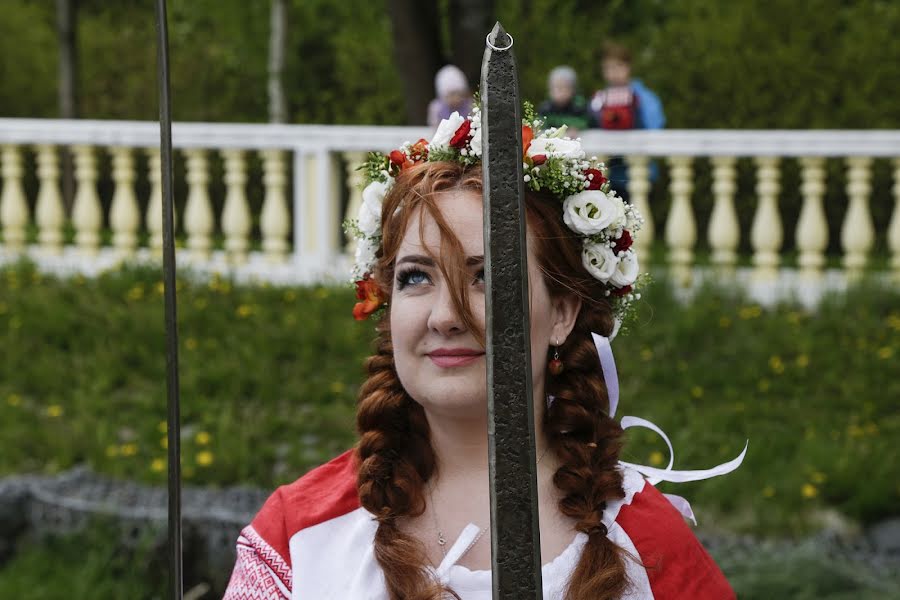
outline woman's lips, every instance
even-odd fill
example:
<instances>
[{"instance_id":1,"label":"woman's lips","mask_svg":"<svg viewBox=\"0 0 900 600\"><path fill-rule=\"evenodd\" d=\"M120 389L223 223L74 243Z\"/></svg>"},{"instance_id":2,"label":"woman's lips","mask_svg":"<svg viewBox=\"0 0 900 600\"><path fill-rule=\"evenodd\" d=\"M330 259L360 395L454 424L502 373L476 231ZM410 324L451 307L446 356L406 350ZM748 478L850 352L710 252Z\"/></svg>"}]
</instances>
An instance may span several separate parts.
<instances>
[{"instance_id":1,"label":"woman's lips","mask_svg":"<svg viewBox=\"0 0 900 600\"><path fill-rule=\"evenodd\" d=\"M464 349L456 350L441 349L429 353L428 356L435 365L444 368L457 367L470 364L481 358L485 354L481 351L465 350Z\"/></svg>"}]
</instances>

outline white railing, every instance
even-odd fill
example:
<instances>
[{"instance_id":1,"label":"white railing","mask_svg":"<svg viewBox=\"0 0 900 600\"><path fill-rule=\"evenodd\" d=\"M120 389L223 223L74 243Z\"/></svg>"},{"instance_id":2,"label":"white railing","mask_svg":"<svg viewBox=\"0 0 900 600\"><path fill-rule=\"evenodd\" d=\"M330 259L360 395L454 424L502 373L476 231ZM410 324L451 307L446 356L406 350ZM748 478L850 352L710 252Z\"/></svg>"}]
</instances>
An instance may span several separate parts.
<instances>
[{"instance_id":1,"label":"white railing","mask_svg":"<svg viewBox=\"0 0 900 600\"><path fill-rule=\"evenodd\" d=\"M693 271L698 234L691 198L694 191L693 165L698 158L711 161L713 209L706 234L712 261L719 272L733 272L739 260L738 251L741 238L749 235L754 279L771 280L786 267L794 267L801 278L812 281L823 277L829 229L823 204L826 157L836 157L846 162L846 180L837 184L845 188L848 204L841 226L842 274L855 275L867 267L876 232L869 204L873 158L891 159L894 206L886 232L892 272L900 278L900 131L808 131L668 130L606 133L593 130L582 135L587 150L599 156L625 155L630 167L629 195L647 217L651 216L649 169L651 156L668 166L670 208L662 235L667 250L666 259L677 280L687 281ZM225 269L278 280L305 281L344 277L348 249L340 232L342 189L350 189L346 211L354 215L360 201L361 173L355 170L368 150L388 151L404 141L431 137L426 128L400 127L175 123L172 140L185 169L184 246L178 259L194 267ZM148 122L0 119L0 151L3 185L0 201L0 259L8 261L24 254L49 264L102 265L157 254L161 243L161 201L157 123ZM785 231L779 214L780 166L786 159L800 162L802 207L796 227L797 265L787 264L781 252ZM756 171L754 218L749 232L741 232L735 208L737 158L752 157ZM76 194L68 215L60 191L59 148L66 147L74 157ZM104 216L98 190L98 156L109 155L113 195L108 214ZM251 214L247 188L252 183L265 191L259 214ZM225 193L221 214L214 214L210 183L224 183ZM248 158L255 153L263 165L260 182L248 182ZM646 248L659 236L649 219L639 241ZM211 157L223 162L223 182L212 182ZM251 251L252 223L259 222L260 251ZM138 199L136 181L146 177L150 196ZM100 247L104 222L112 232L111 247ZM74 246L63 246L67 220L74 231ZM29 202L25 183L36 176L36 196ZM146 155L147 173L137 173L135 157ZM214 250L217 222L223 241L221 250ZM142 232L148 235L148 248L138 248ZM34 155L34 176L25 169ZM35 243L25 243L36 232Z\"/></svg>"}]
</instances>

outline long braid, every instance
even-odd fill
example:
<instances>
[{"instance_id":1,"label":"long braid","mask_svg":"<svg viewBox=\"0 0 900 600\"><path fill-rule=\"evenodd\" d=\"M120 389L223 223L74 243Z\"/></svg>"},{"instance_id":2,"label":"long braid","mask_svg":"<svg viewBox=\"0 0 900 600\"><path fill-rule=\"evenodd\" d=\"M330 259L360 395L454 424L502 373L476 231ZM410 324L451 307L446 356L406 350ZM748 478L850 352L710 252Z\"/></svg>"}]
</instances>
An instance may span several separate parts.
<instances>
[{"instance_id":1,"label":"long braid","mask_svg":"<svg viewBox=\"0 0 900 600\"><path fill-rule=\"evenodd\" d=\"M439 600L446 591L430 577L426 569L427 560L422 543L398 527L398 518L420 516L425 510L424 482L430 478L435 469L435 456L430 442L429 429L422 407L410 398L403 388L396 374L390 337L386 318L380 326L376 353L367 360L368 377L361 389L357 411L357 426L360 438L356 451L359 462L357 486L361 505L376 517L378 524L374 540L374 554L384 573L391 600Z\"/></svg>"}]
</instances>

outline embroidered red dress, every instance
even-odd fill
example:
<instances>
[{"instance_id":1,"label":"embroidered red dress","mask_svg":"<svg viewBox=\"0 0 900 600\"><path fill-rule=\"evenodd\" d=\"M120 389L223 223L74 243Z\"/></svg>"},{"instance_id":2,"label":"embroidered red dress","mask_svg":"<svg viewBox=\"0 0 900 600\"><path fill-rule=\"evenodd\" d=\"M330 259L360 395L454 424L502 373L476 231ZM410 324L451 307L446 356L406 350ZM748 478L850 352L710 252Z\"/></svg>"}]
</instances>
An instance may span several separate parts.
<instances>
[{"instance_id":1,"label":"embroidered red dress","mask_svg":"<svg viewBox=\"0 0 900 600\"><path fill-rule=\"evenodd\" d=\"M238 538L236 564L224 599L229 600L269 599L274 600L381 600L387 597L383 574L373 555L373 537L377 526L370 513L360 506L356 491L356 468L352 452L347 452L276 491ZM735 598L734 593L720 570L698 541L678 511L639 472L623 466L625 499L611 503L603 513L610 539L642 561L626 561L630 589L624 598L714 600ZM433 575L456 591L463 600L487 600L492 596L490 571L473 571L454 564L478 528L465 529ZM543 567L544 599L562 600L567 581L588 538L580 533L560 556Z\"/></svg>"}]
</instances>

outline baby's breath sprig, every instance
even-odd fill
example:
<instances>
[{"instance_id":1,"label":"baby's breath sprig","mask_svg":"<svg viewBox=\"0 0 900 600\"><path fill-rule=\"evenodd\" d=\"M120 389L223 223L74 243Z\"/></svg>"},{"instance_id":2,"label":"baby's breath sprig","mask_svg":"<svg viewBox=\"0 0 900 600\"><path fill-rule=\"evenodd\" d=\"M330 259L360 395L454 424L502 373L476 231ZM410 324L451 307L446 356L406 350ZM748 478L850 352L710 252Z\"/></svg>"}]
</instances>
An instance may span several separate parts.
<instances>
[{"instance_id":1,"label":"baby's breath sprig","mask_svg":"<svg viewBox=\"0 0 900 600\"><path fill-rule=\"evenodd\" d=\"M364 171L365 175L365 180L368 182L378 181L384 183L389 179L390 160L387 155L377 152L370 152L367 156L366 161L356 169Z\"/></svg>"}]
</instances>

